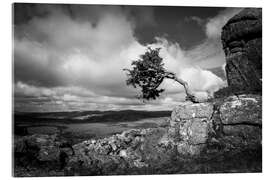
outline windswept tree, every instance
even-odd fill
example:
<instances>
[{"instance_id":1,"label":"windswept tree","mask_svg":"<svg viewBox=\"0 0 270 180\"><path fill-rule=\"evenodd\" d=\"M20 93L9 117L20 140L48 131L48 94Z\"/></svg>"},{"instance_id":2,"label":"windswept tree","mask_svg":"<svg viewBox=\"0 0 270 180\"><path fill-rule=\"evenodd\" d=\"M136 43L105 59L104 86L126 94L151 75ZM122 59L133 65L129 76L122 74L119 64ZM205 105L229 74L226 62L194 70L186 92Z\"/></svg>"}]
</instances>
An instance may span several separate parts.
<instances>
[{"instance_id":1,"label":"windswept tree","mask_svg":"<svg viewBox=\"0 0 270 180\"><path fill-rule=\"evenodd\" d=\"M131 85L135 88L141 88L141 93L138 97L146 100L155 99L160 96L161 93L165 91L159 87L165 78L174 80L179 83L184 87L186 94L186 100L189 100L193 102L199 102L195 96L190 89L187 82L177 77L175 73L167 71L164 67L163 58L159 57L159 52L161 48L151 49L149 46L147 50L144 55L143 53L138 60L132 62L132 69L124 69L127 73L128 78L126 81L127 85Z\"/></svg>"}]
</instances>

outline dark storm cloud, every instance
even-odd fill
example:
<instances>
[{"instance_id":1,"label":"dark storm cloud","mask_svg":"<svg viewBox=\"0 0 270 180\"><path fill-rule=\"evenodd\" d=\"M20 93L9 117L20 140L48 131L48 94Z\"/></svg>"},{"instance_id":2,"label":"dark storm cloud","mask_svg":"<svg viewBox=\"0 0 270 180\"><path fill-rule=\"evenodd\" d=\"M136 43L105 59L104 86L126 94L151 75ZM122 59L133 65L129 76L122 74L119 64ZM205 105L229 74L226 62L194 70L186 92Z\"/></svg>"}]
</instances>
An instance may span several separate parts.
<instances>
[{"instance_id":1,"label":"dark storm cloud","mask_svg":"<svg viewBox=\"0 0 270 180\"><path fill-rule=\"evenodd\" d=\"M242 8L229 8L222 10L215 16L211 18L204 19L198 19L198 17L190 17L189 20L195 21L202 26L203 29L207 38L200 44L191 48L188 54L189 58L193 61L193 63L200 67L207 68L217 67L225 63L225 55L223 51L221 39L221 32L222 28L227 21L233 16L242 10ZM204 24L202 24L203 22L204 20Z\"/></svg>"},{"instance_id":2,"label":"dark storm cloud","mask_svg":"<svg viewBox=\"0 0 270 180\"><path fill-rule=\"evenodd\" d=\"M223 8L219 8L197 7L175 7L173 6L169 7L165 7L159 6L161 7L154 7L154 11L156 22L156 27L148 27L140 28L136 29L137 35L139 39L142 43L148 43L153 41L154 37L159 36L166 36L167 39L174 42L178 42L182 48L187 49L193 46L197 45L206 38L204 30L197 23L189 21L185 21L188 19L194 17L200 18L202 21L215 16L220 11L225 9Z\"/></svg>"},{"instance_id":3,"label":"dark storm cloud","mask_svg":"<svg viewBox=\"0 0 270 180\"><path fill-rule=\"evenodd\" d=\"M159 100L145 104L134 97L138 91L126 86L125 82L126 76L121 69L130 67L131 61L135 59L146 50L147 45L154 47L162 47L161 54L167 68L188 81L193 90L204 95L225 85L223 81L212 73L195 67L209 67L215 59L221 58L214 66L220 66L224 57L220 54L221 48L216 46L218 37L218 30L226 18L232 13L221 8L162 7L123 6L73 5L20 4L15 4L14 9L14 78L15 108L23 110L41 111L87 109L120 109L124 108L143 109L166 109L184 99L183 88L171 81L166 81L161 85L168 90Z\"/></svg>"}]
</instances>

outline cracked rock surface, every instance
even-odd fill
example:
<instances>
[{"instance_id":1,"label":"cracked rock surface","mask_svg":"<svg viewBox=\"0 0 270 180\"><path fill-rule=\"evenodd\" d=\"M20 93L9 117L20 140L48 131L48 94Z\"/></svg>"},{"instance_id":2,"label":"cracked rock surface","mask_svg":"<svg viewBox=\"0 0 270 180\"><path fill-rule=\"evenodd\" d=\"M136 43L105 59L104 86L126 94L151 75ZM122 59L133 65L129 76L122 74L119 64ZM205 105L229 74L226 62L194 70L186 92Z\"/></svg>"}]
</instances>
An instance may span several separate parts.
<instances>
[{"instance_id":1,"label":"cracked rock surface","mask_svg":"<svg viewBox=\"0 0 270 180\"><path fill-rule=\"evenodd\" d=\"M233 87L238 88L242 90L249 91L262 91L262 8L246 8L230 19L222 29L222 33L221 37L224 51L226 56L226 69L227 79L229 87Z\"/></svg>"},{"instance_id":2,"label":"cracked rock surface","mask_svg":"<svg viewBox=\"0 0 270 180\"><path fill-rule=\"evenodd\" d=\"M231 96L225 99L223 103L219 107L218 117L214 121L219 121L219 125L223 135L233 137L236 141L240 141L239 146L244 145L252 147L261 146L262 134L262 96L249 94L250 95L246 94L238 96Z\"/></svg>"},{"instance_id":3,"label":"cracked rock surface","mask_svg":"<svg viewBox=\"0 0 270 180\"><path fill-rule=\"evenodd\" d=\"M184 155L188 155L192 156L199 155L201 151L205 146L211 128L212 122L211 118L213 113L213 104L206 102L204 103L195 103L197 104L189 103L183 103L174 108L172 112L170 126L168 132L168 137L171 138L174 143L177 147L179 153Z\"/></svg>"}]
</instances>

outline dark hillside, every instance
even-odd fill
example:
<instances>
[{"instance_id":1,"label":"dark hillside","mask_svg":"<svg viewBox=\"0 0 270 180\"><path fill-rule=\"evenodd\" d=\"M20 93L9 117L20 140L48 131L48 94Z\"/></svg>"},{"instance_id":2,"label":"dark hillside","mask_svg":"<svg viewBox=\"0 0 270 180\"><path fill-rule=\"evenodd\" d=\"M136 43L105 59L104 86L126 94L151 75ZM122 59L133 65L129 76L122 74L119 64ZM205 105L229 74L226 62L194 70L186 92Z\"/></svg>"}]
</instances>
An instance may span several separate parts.
<instances>
[{"instance_id":1,"label":"dark hillside","mask_svg":"<svg viewBox=\"0 0 270 180\"><path fill-rule=\"evenodd\" d=\"M74 123L78 122L80 123L103 122L113 122L136 121L140 119L149 118L162 117L166 117L170 116L171 112L172 111L145 111L127 110L124 110L120 111L83 111L65 112L61 112L27 113L15 113L14 116L14 123L39 123L44 122L57 123L61 122L62 123Z\"/></svg>"}]
</instances>

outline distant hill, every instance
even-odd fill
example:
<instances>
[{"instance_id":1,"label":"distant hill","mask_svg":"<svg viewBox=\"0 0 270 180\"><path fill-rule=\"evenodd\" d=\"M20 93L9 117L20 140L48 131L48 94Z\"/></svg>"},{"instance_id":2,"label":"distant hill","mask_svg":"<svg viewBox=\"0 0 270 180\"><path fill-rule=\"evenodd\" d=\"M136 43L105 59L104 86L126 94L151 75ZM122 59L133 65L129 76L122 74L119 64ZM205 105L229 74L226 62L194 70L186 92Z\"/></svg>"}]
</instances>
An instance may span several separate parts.
<instances>
[{"instance_id":1,"label":"distant hill","mask_svg":"<svg viewBox=\"0 0 270 180\"><path fill-rule=\"evenodd\" d=\"M171 111L146 111L126 110L123 110L119 111L84 111L62 112L45 112L39 113L41 112L35 113L17 113L15 112L14 116L14 120L15 124L18 123L28 122L29 123L36 123L45 122L56 123L60 122L65 123L78 123L105 122L136 121L142 119L149 118L164 117L168 117L171 115Z\"/></svg>"}]
</instances>

